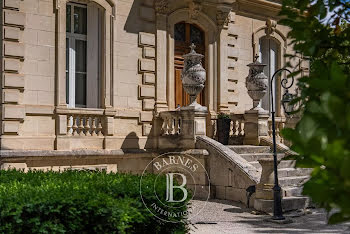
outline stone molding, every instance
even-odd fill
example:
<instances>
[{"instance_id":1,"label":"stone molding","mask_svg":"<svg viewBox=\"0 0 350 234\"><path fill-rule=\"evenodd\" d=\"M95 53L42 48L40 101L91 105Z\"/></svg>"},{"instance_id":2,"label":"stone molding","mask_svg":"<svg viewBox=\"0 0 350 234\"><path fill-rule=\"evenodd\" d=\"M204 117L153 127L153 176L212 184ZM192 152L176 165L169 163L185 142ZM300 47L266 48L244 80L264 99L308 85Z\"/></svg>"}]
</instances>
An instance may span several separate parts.
<instances>
[{"instance_id":1,"label":"stone molding","mask_svg":"<svg viewBox=\"0 0 350 234\"><path fill-rule=\"evenodd\" d=\"M191 0L189 3L189 18L192 20L197 20L198 18L199 12L201 12L202 8L202 3L200 1L196 0Z\"/></svg>"}]
</instances>

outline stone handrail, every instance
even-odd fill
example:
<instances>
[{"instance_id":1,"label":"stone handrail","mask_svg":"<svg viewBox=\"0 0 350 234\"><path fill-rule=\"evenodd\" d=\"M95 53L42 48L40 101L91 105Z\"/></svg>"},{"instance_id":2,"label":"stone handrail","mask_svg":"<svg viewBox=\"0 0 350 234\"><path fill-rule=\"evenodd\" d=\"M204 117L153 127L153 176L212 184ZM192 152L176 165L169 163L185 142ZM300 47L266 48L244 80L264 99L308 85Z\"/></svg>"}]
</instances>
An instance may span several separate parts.
<instances>
[{"instance_id":1,"label":"stone handrail","mask_svg":"<svg viewBox=\"0 0 350 234\"><path fill-rule=\"evenodd\" d=\"M247 161L241 157L241 156L222 144L206 136L197 136L197 140L196 147L200 149L205 149L212 155L219 155L227 160L235 167L238 167L240 171L244 174L250 179L252 183L258 183L260 176L259 170L253 166Z\"/></svg>"}]
</instances>

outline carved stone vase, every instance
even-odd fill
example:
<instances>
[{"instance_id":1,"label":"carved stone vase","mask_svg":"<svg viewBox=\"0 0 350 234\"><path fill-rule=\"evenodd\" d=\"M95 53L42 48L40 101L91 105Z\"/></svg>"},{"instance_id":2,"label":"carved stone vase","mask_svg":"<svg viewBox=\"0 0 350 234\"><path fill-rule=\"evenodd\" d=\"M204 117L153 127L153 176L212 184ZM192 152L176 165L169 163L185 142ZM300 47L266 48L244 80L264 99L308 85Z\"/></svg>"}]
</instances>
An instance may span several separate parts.
<instances>
[{"instance_id":1,"label":"carved stone vase","mask_svg":"<svg viewBox=\"0 0 350 234\"><path fill-rule=\"evenodd\" d=\"M251 110L263 111L263 110L259 105L260 102L262 98L266 95L268 87L268 78L263 72L264 68L267 64L263 64L258 61L258 57L256 56L254 62L249 64L248 65L250 69L249 70L249 74L247 78L246 79L246 87L248 91L249 96L253 99L253 107Z\"/></svg>"},{"instance_id":2,"label":"carved stone vase","mask_svg":"<svg viewBox=\"0 0 350 234\"><path fill-rule=\"evenodd\" d=\"M181 78L183 86L185 92L189 94L190 98L190 105L181 109L191 109L206 110L206 108L197 103L196 99L199 93L203 90L206 79L206 72L202 65L202 60L204 56L200 54L196 53L194 44L192 44L190 53L184 55L184 67L182 71Z\"/></svg>"}]
</instances>

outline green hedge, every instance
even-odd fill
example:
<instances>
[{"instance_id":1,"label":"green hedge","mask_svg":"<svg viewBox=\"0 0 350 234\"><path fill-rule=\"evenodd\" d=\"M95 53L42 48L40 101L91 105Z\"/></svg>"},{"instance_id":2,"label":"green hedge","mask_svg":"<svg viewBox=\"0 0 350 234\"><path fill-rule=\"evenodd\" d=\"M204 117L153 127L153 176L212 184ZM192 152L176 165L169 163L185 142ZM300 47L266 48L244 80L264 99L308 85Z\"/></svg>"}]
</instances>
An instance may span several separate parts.
<instances>
[{"instance_id":1,"label":"green hedge","mask_svg":"<svg viewBox=\"0 0 350 234\"><path fill-rule=\"evenodd\" d=\"M185 233L187 229L187 222L181 218L169 217L169 220L182 222L161 223L145 207L140 197L140 176L125 174L108 174L104 172L70 171L60 173L56 172L45 172L34 171L26 173L15 171L0 171L0 233L119 233ZM156 180L156 175L146 175L143 180L143 197L150 202L160 203L155 199L152 183ZM164 183L157 187L160 193L165 192L165 177ZM182 210L188 209L184 205Z\"/></svg>"}]
</instances>

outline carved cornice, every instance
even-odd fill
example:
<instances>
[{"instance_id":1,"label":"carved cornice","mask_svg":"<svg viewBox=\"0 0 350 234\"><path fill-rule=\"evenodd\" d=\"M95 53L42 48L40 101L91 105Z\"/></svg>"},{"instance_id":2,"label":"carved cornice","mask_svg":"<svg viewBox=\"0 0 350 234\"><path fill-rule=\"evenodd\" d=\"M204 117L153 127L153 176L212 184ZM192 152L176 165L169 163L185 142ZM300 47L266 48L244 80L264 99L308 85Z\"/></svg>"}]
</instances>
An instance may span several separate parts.
<instances>
[{"instance_id":1,"label":"carved cornice","mask_svg":"<svg viewBox=\"0 0 350 234\"><path fill-rule=\"evenodd\" d=\"M157 14L167 15L169 10L168 4L168 0L155 0L154 5L155 10Z\"/></svg>"}]
</instances>

